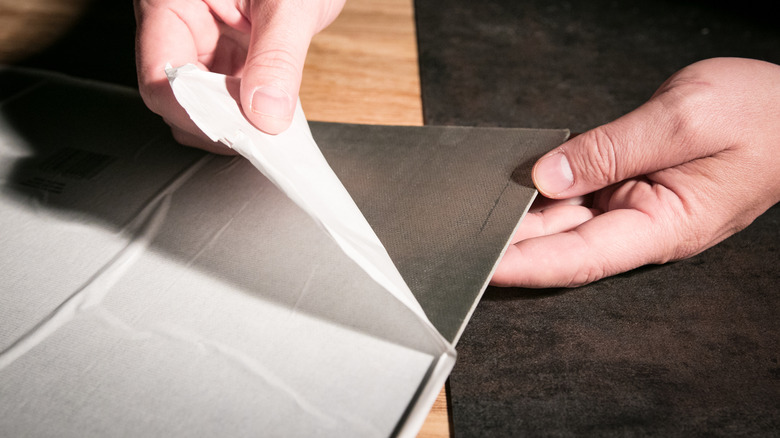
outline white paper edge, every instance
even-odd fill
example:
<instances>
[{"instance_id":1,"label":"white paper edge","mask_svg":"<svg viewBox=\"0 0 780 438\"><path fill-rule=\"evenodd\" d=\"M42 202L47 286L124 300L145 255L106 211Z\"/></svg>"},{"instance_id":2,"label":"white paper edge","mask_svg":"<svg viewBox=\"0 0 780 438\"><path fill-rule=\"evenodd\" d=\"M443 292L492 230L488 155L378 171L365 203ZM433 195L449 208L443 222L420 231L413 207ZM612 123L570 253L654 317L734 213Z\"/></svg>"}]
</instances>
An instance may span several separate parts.
<instances>
[{"instance_id":1,"label":"white paper edge","mask_svg":"<svg viewBox=\"0 0 780 438\"><path fill-rule=\"evenodd\" d=\"M445 384L447 379L453 368L456 361L456 355L454 350L442 354L437 360L434 367L414 403L411 410L405 420L397 431L397 437L416 437L427 418L433 405Z\"/></svg>"}]
</instances>

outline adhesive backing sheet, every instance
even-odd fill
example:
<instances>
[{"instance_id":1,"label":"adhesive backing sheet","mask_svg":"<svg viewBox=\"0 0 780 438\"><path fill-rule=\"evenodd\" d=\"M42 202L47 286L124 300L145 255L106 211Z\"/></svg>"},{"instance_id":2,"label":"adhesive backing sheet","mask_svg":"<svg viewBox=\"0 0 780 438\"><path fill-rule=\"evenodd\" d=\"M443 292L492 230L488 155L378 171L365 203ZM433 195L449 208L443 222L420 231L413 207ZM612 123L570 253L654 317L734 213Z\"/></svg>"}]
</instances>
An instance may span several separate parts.
<instances>
[{"instance_id":1,"label":"adhesive backing sheet","mask_svg":"<svg viewBox=\"0 0 780 438\"><path fill-rule=\"evenodd\" d=\"M289 196L276 186L290 171L265 176L245 158L216 156L175 144L163 123L146 109L135 90L16 70L1 71L0 124L0 436L50 436L160 435L371 436L410 435L416 432L454 363L454 345L515 227L535 194L526 177L530 162L565 138L566 132L504 129L389 127L311 123L311 132L337 180L309 180L307 186L321 185L353 199L332 210L336 222L329 222L311 205L332 199ZM369 225L332 225L362 212ZM368 262L345 249L345 240L359 251L374 251ZM375 237L350 241L350 234ZM309 131L304 125L294 130L296 136Z\"/></svg>"}]
</instances>

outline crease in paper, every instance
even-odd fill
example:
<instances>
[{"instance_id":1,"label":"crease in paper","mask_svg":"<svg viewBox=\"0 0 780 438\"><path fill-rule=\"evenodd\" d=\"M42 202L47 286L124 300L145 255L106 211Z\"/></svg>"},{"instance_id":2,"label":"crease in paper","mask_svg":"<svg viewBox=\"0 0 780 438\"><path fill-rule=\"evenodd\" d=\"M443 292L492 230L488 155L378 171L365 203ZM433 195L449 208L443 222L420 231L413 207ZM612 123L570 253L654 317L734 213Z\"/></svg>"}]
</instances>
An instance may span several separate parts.
<instances>
[{"instance_id":1,"label":"crease in paper","mask_svg":"<svg viewBox=\"0 0 780 438\"><path fill-rule=\"evenodd\" d=\"M146 328L134 327L104 308L98 307L92 310L96 320L121 333L128 339L139 341L154 338L161 339L195 349L205 355L216 355L231 365L261 380L289 399L299 408L301 413L318 419L321 424L331 428L340 423L347 423L362 431L365 436L380 436L379 432L368 422L347 412L334 414L327 413L304 396L293 386L268 368L260 361L239 349L224 343L201 335L178 325L166 323Z\"/></svg>"},{"instance_id":2,"label":"crease in paper","mask_svg":"<svg viewBox=\"0 0 780 438\"><path fill-rule=\"evenodd\" d=\"M219 141L243 155L271 181L327 231L348 256L352 259L376 281L429 325L431 330L440 337L400 274L380 241L345 188L328 164L312 136L299 101L290 128L279 135L269 135L255 128L245 117L231 90L238 93L239 79L200 70L192 64L176 68L167 67L166 71L175 96L199 128L213 141ZM442 342L451 348L448 343L441 338Z\"/></svg>"},{"instance_id":3,"label":"crease in paper","mask_svg":"<svg viewBox=\"0 0 780 438\"><path fill-rule=\"evenodd\" d=\"M76 290L61 304L4 350L0 351L0 371L44 341L58 330L81 314L99 307L108 292L149 246L159 232L167 215L171 200L171 194L187 180L211 158L205 157L196 163L158 194L130 223L123 232L133 236L127 245L81 287Z\"/></svg>"}]
</instances>

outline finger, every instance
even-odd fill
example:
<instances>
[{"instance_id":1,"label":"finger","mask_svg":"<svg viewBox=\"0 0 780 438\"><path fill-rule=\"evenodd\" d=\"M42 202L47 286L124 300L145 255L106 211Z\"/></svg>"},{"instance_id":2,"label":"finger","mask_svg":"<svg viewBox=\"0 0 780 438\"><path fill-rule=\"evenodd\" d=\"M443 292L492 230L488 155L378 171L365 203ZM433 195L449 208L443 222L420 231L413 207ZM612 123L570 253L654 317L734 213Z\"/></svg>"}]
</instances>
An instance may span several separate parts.
<instances>
[{"instance_id":1,"label":"finger","mask_svg":"<svg viewBox=\"0 0 780 438\"><path fill-rule=\"evenodd\" d=\"M247 58L241 82L241 103L247 118L259 129L275 135L285 130L291 122L298 96L305 58L311 38L317 30L317 23L311 12L293 2L273 1L269 2L254 2L251 13L252 27Z\"/></svg>"},{"instance_id":2,"label":"finger","mask_svg":"<svg viewBox=\"0 0 780 438\"><path fill-rule=\"evenodd\" d=\"M539 288L544 287L570 287L584 284L650 263L663 261L654 259L654 255L662 253L662 240L655 236L651 217L637 210L621 209L599 215L570 231L527 239L510 246L501 261L491 281L495 285Z\"/></svg>"},{"instance_id":3,"label":"finger","mask_svg":"<svg viewBox=\"0 0 780 438\"><path fill-rule=\"evenodd\" d=\"M243 33L249 33L251 29L251 24L245 15L246 11L244 2L239 2L238 6L232 2L228 2L217 0L204 0L208 5L212 13L218 17L220 21L231 28Z\"/></svg>"},{"instance_id":4,"label":"finger","mask_svg":"<svg viewBox=\"0 0 780 438\"><path fill-rule=\"evenodd\" d=\"M551 207L562 205L574 205L587 206L592 204L592 195L585 196L579 196L570 198L558 199L547 198L543 196L537 196L530 208L529 212L536 213Z\"/></svg>"},{"instance_id":5,"label":"finger","mask_svg":"<svg viewBox=\"0 0 780 438\"><path fill-rule=\"evenodd\" d=\"M204 65L199 60L199 54L208 52L209 44L218 40L218 29L207 6L200 2L190 2L188 7L176 12L172 8L164 7L163 3L138 1L135 5L138 25L136 54L139 83L139 90L144 101L151 110L164 117L169 124L196 136L200 135L200 131L177 102L170 87L164 69L167 63L176 66L193 63L205 69ZM194 37L192 29L197 29L198 39Z\"/></svg>"},{"instance_id":6,"label":"finger","mask_svg":"<svg viewBox=\"0 0 780 438\"><path fill-rule=\"evenodd\" d=\"M729 139L716 137L702 138L703 133L714 130L708 128L710 120L700 118L696 109L707 106L707 100L714 93L705 85L687 82L680 85L673 82L668 84L648 102L632 112L612 122L589 131L570 140L542 157L533 168L533 179L540 192L547 197L566 198L592 192L625 179L663 169L713 154L729 146Z\"/></svg>"},{"instance_id":7,"label":"finger","mask_svg":"<svg viewBox=\"0 0 780 438\"><path fill-rule=\"evenodd\" d=\"M194 134L186 130L173 126L172 125L171 131L174 138L177 142L183 145L193 147L217 154L224 155L236 155L237 153L232 149L221 143L212 141L202 133Z\"/></svg>"},{"instance_id":8,"label":"finger","mask_svg":"<svg viewBox=\"0 0 780 438\"><path fill-rule=\"evenodd\" d=\"M136 50L139 85L142 90L149 86L155 86L167 80L164 68L169 63L175 67L188 63L193 63L205 69L199 58L209 53L219 39L219 28L206 4L201 2L188 2L186 7L175 10L166 2L138 1L136 5L136 12L138 24L137 29ZM164 96L151 95L153 105Z\"/></svg>"},{"instance_id":9,"label":"finger","mask_svg":"<svg viewBox=\"0 0 780 438\"><path fill-rule=\"evenodd\" d=\"M567 205L563 204L548 208L536 213L529 213L524 217L512 239L512 243L514 243L531 238L568 231L591 219L598 213L596 210L577 205Z\"/></svg>"}]
</instances>

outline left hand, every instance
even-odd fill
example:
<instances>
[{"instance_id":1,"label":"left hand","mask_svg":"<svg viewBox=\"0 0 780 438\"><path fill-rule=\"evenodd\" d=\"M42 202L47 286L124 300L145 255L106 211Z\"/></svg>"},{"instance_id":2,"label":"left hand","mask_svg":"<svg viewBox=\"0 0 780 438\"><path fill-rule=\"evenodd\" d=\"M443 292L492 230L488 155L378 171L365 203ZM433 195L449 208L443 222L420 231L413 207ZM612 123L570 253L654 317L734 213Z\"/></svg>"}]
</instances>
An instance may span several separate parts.
<instances>
[{"instance_id":1,"label":"left hand","mask_svg":"<svg viewBox=\"0 0 780 438\"><path fill-rule=\"evenodd\" d=\"M343 8L344 0L134 0L137 25L136 54L140 95L148 107L163 118L171 127L175 139L183 144L223 154L232 154L232 150L207 138L190 119L175 99L164 71L167 62L176 67L190 62L205 70L241 78L240 101L245 117L259 129L270 134L277 134L287 129L291 122L298 96L306 54L312 37L332 22Z\"/></svg>"}]
</instances>

